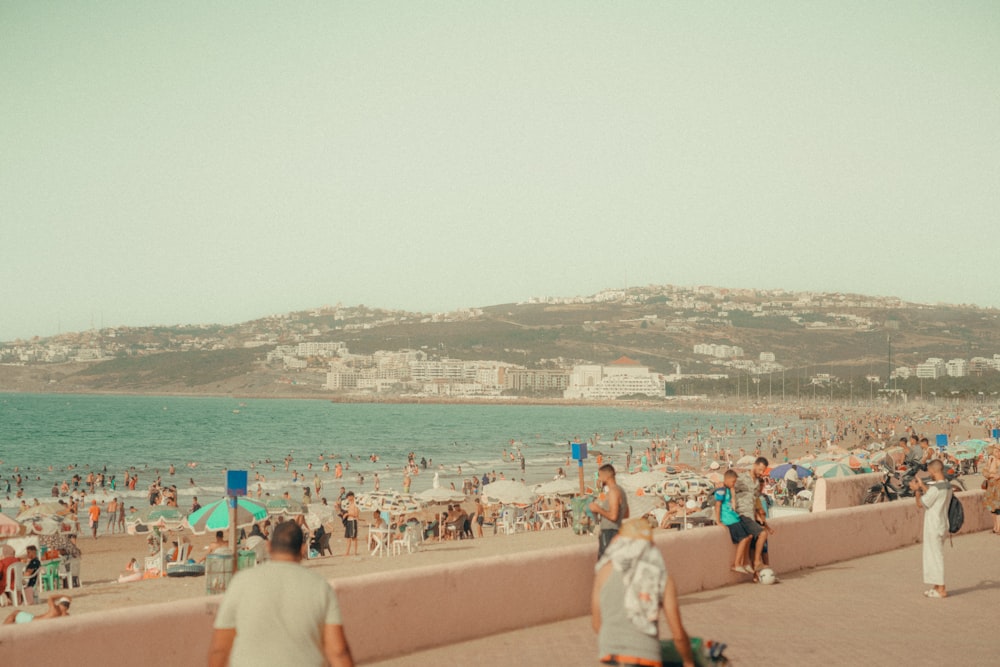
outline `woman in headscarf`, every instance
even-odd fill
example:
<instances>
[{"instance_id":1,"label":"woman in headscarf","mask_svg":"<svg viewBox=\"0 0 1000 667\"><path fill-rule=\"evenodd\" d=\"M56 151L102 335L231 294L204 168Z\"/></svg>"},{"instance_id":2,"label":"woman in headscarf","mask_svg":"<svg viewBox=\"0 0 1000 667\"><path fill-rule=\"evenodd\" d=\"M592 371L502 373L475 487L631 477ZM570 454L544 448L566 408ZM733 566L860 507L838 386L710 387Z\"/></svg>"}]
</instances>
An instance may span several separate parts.
<instances>
[{"instance_id":1,"label":"woman in headscarf","mask_svg":"<svg viewBox=\"0 0 1000 667\"><path fill-rule=\"evenodd\" d=\"M636 518L625 521L597 564L591 603L593 628L598 634L599 662L608 665L658 667L662 665L658 621L661 608L665 613L676 647L685 667L695 667L689 638L682 624L674 581L668 574L660 552L652 543L652 528L645 518Z\"/></svg>"},{"instance_id":2,"label":"woman in headscarf","mask_svg":"<svg viewBox=\"0 0 1000 667\"><path fill-rule=\"evenodd\" d=\"M983 499L984 507L992 514L993 522L993 534L1000 534L1000 447L992 446L985 449L988 457L986 466L982 469L984 480L984 488L986 492Z\"/></svg>"}]
</instances>

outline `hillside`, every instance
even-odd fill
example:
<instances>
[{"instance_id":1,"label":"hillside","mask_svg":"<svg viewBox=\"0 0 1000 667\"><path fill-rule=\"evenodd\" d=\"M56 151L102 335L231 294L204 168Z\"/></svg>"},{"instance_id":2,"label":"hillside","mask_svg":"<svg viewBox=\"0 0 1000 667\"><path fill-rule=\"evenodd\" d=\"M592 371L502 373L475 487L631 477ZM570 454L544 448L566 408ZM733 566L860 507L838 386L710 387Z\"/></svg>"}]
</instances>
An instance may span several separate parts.
<instances>
[{"instance_id":1,"label":"hillside","mask_svg":"<svg viewBox=\"0 0 1000 667\"><path fill-rule=\"evenodd\" d=\"M786 375L800 383L821 372L865 388L864 376L888 377L890 346L893 366L914 366L929 357L970 359L1000 354L1000 312L971 306L906 304L893 299L839 295L810 295L711 288L639 288L586 298L490 306L456 313L432 315L343 306L275 316L232 326L134 328L63 335L59 340L20 342L1 348L9 365L11 350L21 350L21 364L0 366L0 390L232 393L251 395L294 395L320 390L326 361L311 360L308 368L287 372L264 364L268 350L305 341L342 341L354 354L369 354L379 350L419 349L439 358L495 360L531 367L566 367L579 362L603 363L625 354L662 373L673 373L678 365L685 374L724 373L737 377L740 370L723 366L720 359L694 353L694 345L714 343L742 347L746 359L756 360L762 352L771 353ZM103 359L84 364L24 362L23 349L50 349L57 344L66 349L100 349ZM994 372L966 383L996 390ZM734 393L736 379L725 385Z\"/></svg>"}]
</instances>

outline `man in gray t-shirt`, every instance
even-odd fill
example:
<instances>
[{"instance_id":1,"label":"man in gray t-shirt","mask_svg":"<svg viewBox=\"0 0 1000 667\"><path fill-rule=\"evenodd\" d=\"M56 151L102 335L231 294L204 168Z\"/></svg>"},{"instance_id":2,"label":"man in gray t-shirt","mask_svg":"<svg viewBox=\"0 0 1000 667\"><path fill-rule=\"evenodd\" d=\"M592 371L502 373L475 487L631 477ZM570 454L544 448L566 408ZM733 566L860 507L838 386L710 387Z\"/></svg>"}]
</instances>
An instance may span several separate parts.
<instances>
[{"instance_id":1,"label":"man in gray t-shirt","mask_svg":"<svg viewBox=\"0 0 1000 667\"><path fill-rule=\"evenodd\" d=\"M250 666L272 667L278 665L353 667L353 659L344 633L339 606L334 591L322 577L300 565L305 537L296 522L288 521L274 528L270 544L270 562L238 573L231 581L216 616L208 663L209 667Z\"/></svg>"}]
</instances>

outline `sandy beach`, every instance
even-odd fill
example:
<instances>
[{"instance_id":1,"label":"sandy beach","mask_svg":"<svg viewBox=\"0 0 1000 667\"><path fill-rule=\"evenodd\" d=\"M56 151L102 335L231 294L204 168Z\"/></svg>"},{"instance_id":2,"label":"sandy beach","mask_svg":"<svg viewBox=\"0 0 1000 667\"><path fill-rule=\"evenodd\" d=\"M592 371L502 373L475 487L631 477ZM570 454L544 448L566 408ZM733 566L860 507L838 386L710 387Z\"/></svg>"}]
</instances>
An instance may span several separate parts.
<instances>
[{"instance_id":1,"label":"sandy beach","mask_svg":"<svg viewBox=\"0 0 1000 667\"><path fill-rule=\"evenodd\" d=\"M788 450L787 456L791 459L826 448L826 437L815 437L814 429L838 424L841 431L835 442L839 447L850 450L872 436L871 428L880 428L879 441L894 444L911 427L918 433L932 438L936 433L946 433L957 439L984 437L989 423L981 413L946 411L925 404L907 406L905 410L880 412L861 408L846 409L839 406L811 407L820 419L816 421L799 421L802 408L786 406L760 406L751 412L770 422ZM142 559L149 554L145 535L108 535L103 528L100 536L94 540L84 529L78 542L83 555L81 577L83 586L70 592L74 599L73 614L88 614L103 610L196 597L205 594L205 577L164 578L125 583L116 582L130 558ZM365 552L366 526L362 522L360 543L362 556L344 557L346 545L340 525L328 526L333 534L331 547L335 555L309 560L305 565L330 579L537 550L587 542L596 545L596 537L574 535L569 528L495 536L491 526L485 526L485 537L470 540L427 542L416 553L374 558ZM195 558L205 553L204 547L214 539L212 534L198 536L185 533L192 541ZM551 480L551 473L538 470L528 484ZM734 405L713 405L719 412L733 411ZM576 468L567 468L566 473L574 479ZM763 455L769 456L771 445L765 443ZM586 470L591 473L595 466L590 461Z\"/></svg>"}]
</instances>

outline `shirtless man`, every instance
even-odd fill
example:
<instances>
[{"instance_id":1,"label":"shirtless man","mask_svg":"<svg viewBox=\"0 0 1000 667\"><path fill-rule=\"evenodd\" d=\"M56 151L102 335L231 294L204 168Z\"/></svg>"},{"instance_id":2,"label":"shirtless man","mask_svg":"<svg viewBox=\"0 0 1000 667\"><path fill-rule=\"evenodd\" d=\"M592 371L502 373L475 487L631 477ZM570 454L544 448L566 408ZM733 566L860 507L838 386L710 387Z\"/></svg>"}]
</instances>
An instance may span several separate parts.
<instances>
[{"instance_id":1,"label":"shirtless man","mask_svg":"<svg viewBox=\"0 0 1000 667\"><path fill-rule=\"evenodd\" d=\"M345 539L347 542L347 550L344 556L350 556L353 544L355 556L359 556L358 549L358 520L360 515L360 511L355 501L355 493L352 491L347 493L346 498L348 505L344 515L345 519Z\"/></svg>"},{"instance_id":2,"label":"shirtless man","mask_svg":"<svg viewBox=\"0 0 1000 667\"><path fill-rule=\"evenodd\" d=\"M107 531L114 535L117 520L118 506L118 498L113 498L107 505L108 520L107 525Z\"/></svg>"},{"instance_id":3,"label":"shirtless man","mask_svg":"<svg viewBox=\"0 0 1000 667\"><path fill-rule=\"evenodd\" d=\"M590 503L589 508L592 513L600 517L600 527L598 559L600 559L608 545L617 534L623 520L629 518L629 510L626 497L616 482L616 473L614 467L610 464L604 464L599 468L598 475L599 480L604 489L604 499Z\"/></svg>"}]
</instances>

